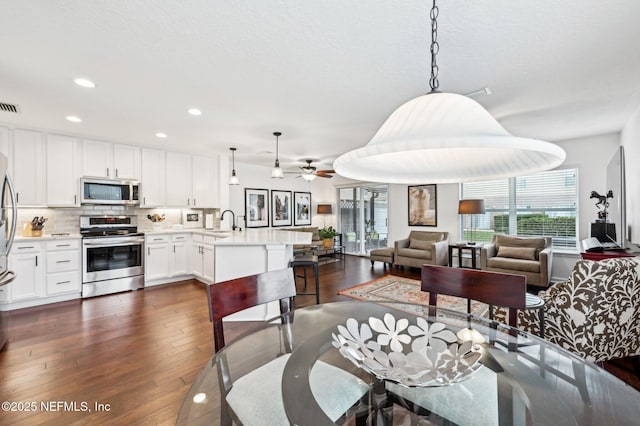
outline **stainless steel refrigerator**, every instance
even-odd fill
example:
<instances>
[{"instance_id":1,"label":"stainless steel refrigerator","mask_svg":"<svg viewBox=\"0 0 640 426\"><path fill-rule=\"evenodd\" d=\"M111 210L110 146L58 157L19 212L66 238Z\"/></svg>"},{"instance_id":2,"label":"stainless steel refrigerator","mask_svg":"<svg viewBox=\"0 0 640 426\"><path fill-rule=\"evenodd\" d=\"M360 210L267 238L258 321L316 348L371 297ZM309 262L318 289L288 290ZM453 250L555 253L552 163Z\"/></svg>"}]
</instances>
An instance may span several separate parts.
<instances>
[{"instance_id":1,"label":"stainless steel refrigerator","mask_svg":"<svg viewBox=\"0 0 640 426\"><path fill-rule=\"evenodd\" d=\"M0 196L0 288L12 282L16 277L15 272L8 270L8 259L15 235L17 215L17 205L15 197L15 193L11 179L8 173L8 158L0 153L0 180L2 180L2 188ZM8 313L0 308L0 349L1 351L8 339Z\"/></svg>"}]
</instances>

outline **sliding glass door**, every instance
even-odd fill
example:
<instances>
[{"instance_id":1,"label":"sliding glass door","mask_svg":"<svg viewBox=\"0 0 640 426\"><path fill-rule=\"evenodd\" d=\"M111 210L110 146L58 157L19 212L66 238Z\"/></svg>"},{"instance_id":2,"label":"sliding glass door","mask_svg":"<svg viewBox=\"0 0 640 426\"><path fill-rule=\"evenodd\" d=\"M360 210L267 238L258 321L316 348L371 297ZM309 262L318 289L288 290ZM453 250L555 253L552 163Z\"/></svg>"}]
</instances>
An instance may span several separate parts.
<instances>
[{"instance_id":1,"label":"sliding glass door","mask_svg":"<svg viewBox=\"0 0 640 426\"><path fill-rule=\"evenodd\" d=\"M339 222L338 226L341 233L346 253L361 255L367 255L373 249L387 246L388 230L388 185L364 185L360 186L346 187L338 189L339 209L338 218Z\"/></svg>"}]
</instances>

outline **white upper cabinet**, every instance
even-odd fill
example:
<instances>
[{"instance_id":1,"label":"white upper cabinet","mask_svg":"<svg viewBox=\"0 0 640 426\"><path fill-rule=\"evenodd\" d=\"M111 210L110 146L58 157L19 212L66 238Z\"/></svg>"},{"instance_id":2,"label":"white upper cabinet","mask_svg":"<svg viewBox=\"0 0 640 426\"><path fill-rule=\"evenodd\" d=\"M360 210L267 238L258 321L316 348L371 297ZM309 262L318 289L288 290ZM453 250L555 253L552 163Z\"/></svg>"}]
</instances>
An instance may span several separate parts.
<instances>
[{"instance_id":1,"label":"white upper cabinet","mask_svg":"<svg viewBox=\"0 0 640 426\"><path fill-rule=\"evenodd\" d=\"M166 163L166 207L193 207L193 201L191 193L191 155L182 153L167 152Z\"/></svg>"},{"instance_id":2,"label":"white upper cabinet","mask_svg":"<svg viewBox=\"0 0 640 426\"><path fill-rule=\"evenodd\" d=\"M46 202L45 179L45 144L42 132L22 129L15 129L13 132L13 158L12 175L14 182L18 206L44 206Z\"/></svg>"},{"instance_id":3,"label":"white upper cabinet","mask_svg":"<svg viewBox=\"0 0 640 426\"><path fill-rule=\"evenodd\" d=\"M139 147L127 145L113 144L113 157L114 161L113 165L116 178L127 179L134 179L139 180L141 176L141 151Z\"/></svg>"},{"instance_id":4,"label":"white upper cabinet","mask_svg":"<svg viewBox=\"0 0 640 426\"><path fill-rule=\"evenodd\" d=\"M134 146L114 144L106 142L91 140L83 140L82 151L82 175L96 177L128 179L140 179L141 165L141 155L140 148Z\"/></svg>"},{"instance_id":5,"label":"white upper cabinet","mask_svg":"<svg viewBox=\"0 0 640 426\"><path fill-rule=\"evenodd\" d=\"M80 178L80 144L78 139L72 137L52 134L47 134L47 205L55 207L74 207L80 205L80 198L79 194L80 186L79 182Z\"/></svg>"},{"instance_id":6,"label":"white upper cabinet","mask_svg":"<svg viewBox=\"0 0 640 426\"><path fill-rule=\"evenodd\" d=\"M166 173L165 152L161 150L143 148L141 152L142 161L140 187L140 207L156 207L165 205L165 180Z\"/></svg>"},{"instance_id":7,"label":"white upper cabinet","mask_svg":"<svg viewBox=\"0 0 640 426\"><path fill-rule=\"evenodd\" d=\"M204 208L219 207L218 194L218 171L216 159L199 156L192 156L192 206L198 208Z\"/></svg>"}]
</instances>

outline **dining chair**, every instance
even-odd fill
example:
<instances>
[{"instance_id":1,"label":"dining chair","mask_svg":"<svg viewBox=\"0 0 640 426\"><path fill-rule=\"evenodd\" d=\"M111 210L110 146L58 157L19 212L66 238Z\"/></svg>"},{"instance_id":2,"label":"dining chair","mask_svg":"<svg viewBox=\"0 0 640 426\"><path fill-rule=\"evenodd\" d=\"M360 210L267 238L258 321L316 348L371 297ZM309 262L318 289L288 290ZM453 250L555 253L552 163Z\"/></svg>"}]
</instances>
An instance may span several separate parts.
<instances>
[{"instance_id":1,"label":"dining chair","mask_svg":"<svg viewBox=\"0 0 640 426\"><path fill-rule=\"evenodd\" d=\"M511 327L515 328L517 324L518 309L524 310L526 306L526 277L521 275L509 274L494 272L429 265L423 265L421 273L421 290L429 293L429 306L436 306L438 294L442 294L480 301L489 304L489 313L491 318L494 305L501 306L509 308L508 323Z\"/></svg>"},{"instance_id":2,"label":"dining chair","mask_svg":"<svg viewBox=\"0 0 640 426\"><path fill-rule=\"evenodd\" d=\"M282 398L282 377L285 366L294 348L291 329L292 313L296 292L295 279L291 267L208 285L207 293L211 319L213 323L214 344L221 397L221 425L229 425L234 421L245 426L270 424L277 425L289 424ZM280 338L283 343L283 352L268 362L235 379L229 368L225 351L221 351L225 346L223 318L245 309L279 300L281 314L288 314L281 316ZM311 369L309 383L319 405L334 422L360 401L369 389L364 382L346 371L318 360ZM260 351L259 345L255 350Z\"/></svg>"}]
</instances>

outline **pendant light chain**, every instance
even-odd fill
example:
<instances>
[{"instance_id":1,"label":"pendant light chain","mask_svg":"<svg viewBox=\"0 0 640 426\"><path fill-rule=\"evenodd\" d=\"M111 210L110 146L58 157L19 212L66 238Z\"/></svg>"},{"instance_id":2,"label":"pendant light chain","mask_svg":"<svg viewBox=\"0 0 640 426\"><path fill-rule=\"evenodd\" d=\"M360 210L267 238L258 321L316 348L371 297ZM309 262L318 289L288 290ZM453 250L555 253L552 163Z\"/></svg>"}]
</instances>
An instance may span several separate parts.
<instances>
[{"instance_id":1,"label":"pendant light chain","mask_svg":"<svg viewBox=\"0 0 640 426\"><path fill-rule=\"evenodd\" d=\"M431 89L430 93L434 93L438 91L439 86L438 75L439 68L436 62L436 57L439 51L439 45L437 39L437 19L439 12L439 10L436 4L436 0L434 0L433 5L430 11L431 27L431 43L430 47L431 57L431 76L429 80L429 84Z\"/></svg>"}]
</instances>

